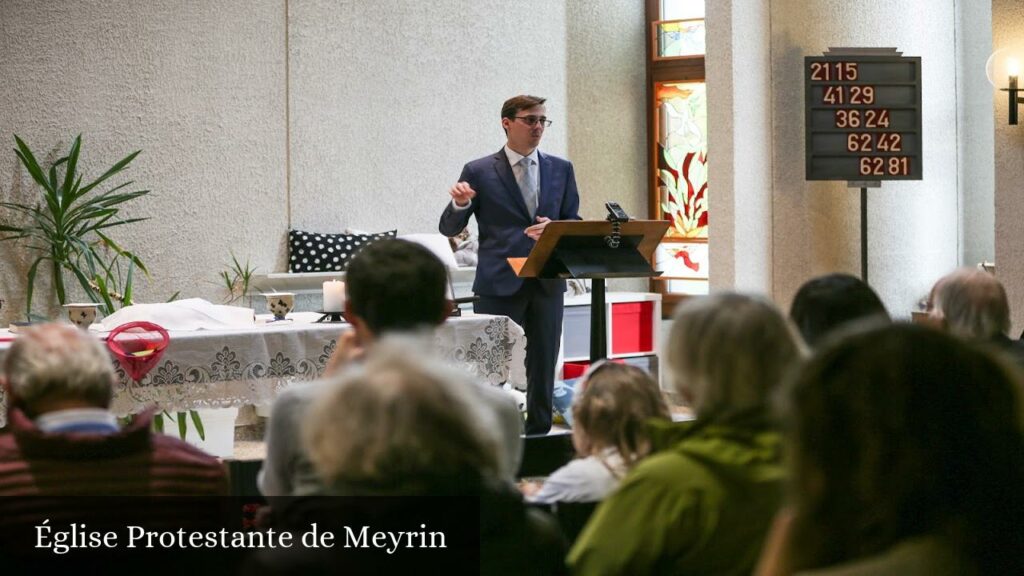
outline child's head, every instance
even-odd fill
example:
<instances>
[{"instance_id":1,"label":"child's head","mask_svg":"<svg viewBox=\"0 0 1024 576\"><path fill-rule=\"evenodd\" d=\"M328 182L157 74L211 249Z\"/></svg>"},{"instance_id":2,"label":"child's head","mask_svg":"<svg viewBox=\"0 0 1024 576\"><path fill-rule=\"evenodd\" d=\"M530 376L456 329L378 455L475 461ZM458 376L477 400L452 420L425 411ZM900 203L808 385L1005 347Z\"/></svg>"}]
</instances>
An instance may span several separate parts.
<instances>
[{"instance_id":1,"label":"child's head","mask_svg":"<svg viewBox=\"0 0 1024 576\"><path fill-rule=\"evenodd\" d=\"M670 419L669 412L655 380L641 369L628 365L606 362L595 365L581 381L580 390L573 404L573 441L578 454L590 455L611 447L617 449L626 463L631 464L646 455L650 448L644 422L651 418Z\"/></svg>"}]
</instances>

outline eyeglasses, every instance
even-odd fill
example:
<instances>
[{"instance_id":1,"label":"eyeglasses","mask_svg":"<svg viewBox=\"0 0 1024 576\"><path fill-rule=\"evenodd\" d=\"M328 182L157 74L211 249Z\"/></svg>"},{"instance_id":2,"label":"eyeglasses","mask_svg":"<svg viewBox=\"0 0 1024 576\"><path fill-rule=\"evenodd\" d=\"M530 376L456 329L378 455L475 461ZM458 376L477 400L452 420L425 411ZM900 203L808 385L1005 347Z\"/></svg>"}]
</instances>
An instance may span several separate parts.
<instances>
[{"instance_id":1,"label":"eyeglasses","mask_svg":"<svg viewBox=\"0 0 1024 576\"><path fill-rule=\"evenodd\" d=\"M551 125L552 121L543 116L527 115L529 116L517 116L513 118L521 120L526 124L531 127L536 125L539 121L545 128Z\"/></svg>"}]
</instances>

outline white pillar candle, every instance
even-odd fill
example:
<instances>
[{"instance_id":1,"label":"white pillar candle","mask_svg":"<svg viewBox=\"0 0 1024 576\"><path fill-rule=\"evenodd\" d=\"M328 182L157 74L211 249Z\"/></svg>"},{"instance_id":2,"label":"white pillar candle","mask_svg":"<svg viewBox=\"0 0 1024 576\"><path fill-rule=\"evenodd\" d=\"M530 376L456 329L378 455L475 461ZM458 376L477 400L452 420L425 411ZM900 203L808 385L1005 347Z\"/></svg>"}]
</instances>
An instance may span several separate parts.
<instances>
[{"instance_id":1,"label":"white pillar candle","mask_svg":"<svg viewBox=\"0 0 1024 576\"><path fill-rule=\"evenodd\" d=\"M344 282L334 280L323 283L323 312L343 312L344 308L345 294L345 286Z\"/></svg>"}]
</instances>

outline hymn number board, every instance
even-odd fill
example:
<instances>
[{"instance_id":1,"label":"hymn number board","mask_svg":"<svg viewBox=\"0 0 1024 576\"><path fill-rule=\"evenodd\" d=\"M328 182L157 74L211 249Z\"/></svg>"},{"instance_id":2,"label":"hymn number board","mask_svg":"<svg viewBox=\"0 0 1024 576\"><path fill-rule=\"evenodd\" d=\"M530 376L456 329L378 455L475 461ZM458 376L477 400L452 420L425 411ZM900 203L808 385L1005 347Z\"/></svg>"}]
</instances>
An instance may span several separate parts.
<instances>
[{"instance_id":1,"label":"hymn number board","mask_svg":"<svg viewBox=\"0 0 1024 576\"><path fill-rule=\"evenodd\" d=\"M805 57L806 180L880 181L885 180L922 180L921 127L921 57L846 55Z\"/></svg>"}]
</instances>

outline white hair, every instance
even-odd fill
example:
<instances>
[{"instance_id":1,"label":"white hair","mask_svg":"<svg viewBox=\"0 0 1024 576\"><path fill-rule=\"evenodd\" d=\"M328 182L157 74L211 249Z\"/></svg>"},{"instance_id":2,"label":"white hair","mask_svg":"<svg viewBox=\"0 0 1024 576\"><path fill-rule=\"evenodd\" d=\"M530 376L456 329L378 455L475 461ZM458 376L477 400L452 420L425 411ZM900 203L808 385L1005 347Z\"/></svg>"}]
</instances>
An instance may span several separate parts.
<instances>
[{"instance_id":1,"label":"white hair","mask_svg":"<svg viewBox=\"0 0 1024 576\"><path fill-rule=\"evenodd\" d=\"M940 310L945 324L950 332L962 337L985 339L989 339L1001 334L1005 335L1010 329L1010 312L1007 295L1002 284L988 272L970 268L961 268L940 279L933 288L933 298L932 305Z\"/></svg>"},{"instance_id":2,"label":"white hair","mask_svg":"<svg viewBox=\"0 0 1024 576\"><path fill-rule=\"evenodd\" d=\"M58 324L45 324L27 330L13 343L4 361L3 372L12 392L30 410L39 400L50 398L78 398L103 407L108 406L112 395L112 385L115 379L112 362L106 350L98 340L76 327Z\"/></svg>"},{"instance_id":3,"label":"white hair","mask_svg":"<svg viewBox=\"0 0 1024 576\"><path fill-rule=\"evenodd\" d=\"M391 338L375 345L362 365L347 371L336 380L328 383L329 388L309 412L303 432L303 440L315 469L329 485L350 484L403 491L419 483L435 486L468 472L488 476L494 475L498 467L496 438L483 427L482 417L470 393L451 379L451 371L430 357L422 355L422 348L412 345L413 340Z\"/></svg>"}]
</instances>

